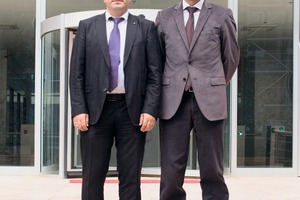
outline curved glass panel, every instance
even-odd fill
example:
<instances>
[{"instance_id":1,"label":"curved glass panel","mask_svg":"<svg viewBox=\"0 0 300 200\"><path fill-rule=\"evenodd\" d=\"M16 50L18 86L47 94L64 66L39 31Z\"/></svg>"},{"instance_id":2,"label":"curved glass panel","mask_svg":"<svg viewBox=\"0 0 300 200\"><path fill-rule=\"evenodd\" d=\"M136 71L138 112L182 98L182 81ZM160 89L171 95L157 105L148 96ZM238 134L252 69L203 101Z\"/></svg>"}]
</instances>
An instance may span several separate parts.
<instances>
[{"instance_id":1,"label":"curved glass panel","mask_svg":"<svg viewBox=\"0 0 300 200\"><path fill-rule=\"evenodd\" d=\"M43 67L42 65L43 72L42 76L43 84L43 92L42 107L43 105L42 114L42 128L41 141L42 153L41 151L42 159L42 173L51 173L58 174L59 160L59 102L60 92L59 88L60 82L60 38L59 31L55 31L45 35L43 38Z\"/></svg>"},{"instance_id":2,"label":"curved glass panel","mask_svg":"<svg viewBox=\"0 0 300 200\"><path fill-rule=\"evenodd\" d=\"M238 126L239 130L238 141L237 167L292 167L292 162L293 120L292 116L293 112L293 9L293 3L288 0L257 0L255 1L239 1L239 39L241 50L241 59L238 74Z\"/></svg>"}]
</instances>

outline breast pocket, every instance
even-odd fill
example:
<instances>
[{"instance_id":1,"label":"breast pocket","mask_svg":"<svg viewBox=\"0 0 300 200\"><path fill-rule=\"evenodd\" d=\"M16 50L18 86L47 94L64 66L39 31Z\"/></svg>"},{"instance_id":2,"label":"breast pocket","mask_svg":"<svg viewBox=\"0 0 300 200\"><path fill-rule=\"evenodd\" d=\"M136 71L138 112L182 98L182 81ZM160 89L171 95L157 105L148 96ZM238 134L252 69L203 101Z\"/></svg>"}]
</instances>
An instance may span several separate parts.
<instances>
[{"instance_id":1,"label":"breast pocket","mask_svg":"<svg viewBox=\"0 0 300 200\"><path fill-rule=\"evenodd\" d=\"M208 41L206 42L213 43L220 43L220 28L211 26L210 27L204 28L201 33L201 37L206 39Z\"/></svg>"},{"instance_id":2,"label":"breast pocket","mask_svg":"<svg viewBox=\"0 0 300 200\"><path fill-rule=\"evenodd\" d=\"M144 46L145 44L145 42L140 40L139 41L135 41L133 44L134 48L136 46L142 46L140 45Z\"/></svg>"}]
</instances>

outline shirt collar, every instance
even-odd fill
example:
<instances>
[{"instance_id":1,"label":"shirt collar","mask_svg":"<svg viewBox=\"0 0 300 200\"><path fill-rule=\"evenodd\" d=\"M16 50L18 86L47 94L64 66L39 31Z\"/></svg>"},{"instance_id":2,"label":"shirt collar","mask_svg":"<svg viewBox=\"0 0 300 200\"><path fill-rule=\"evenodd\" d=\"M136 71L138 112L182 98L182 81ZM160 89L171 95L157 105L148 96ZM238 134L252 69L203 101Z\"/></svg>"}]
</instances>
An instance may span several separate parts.
<instances>
[{"instance_id":1,"label":"shirt collar","mask_svg":"<svg viewBox=\"0 0 300 200\"><path fill-rule=\"evenodd\" d=\"M120 17L118 18L124 18L124 21L127 21L129 14L128 10L127 12L126 12ZM106 21L108 21L110 17L112 17L110 13L106 11L105 13Z\"/></svg>"},{"instance_id":2,"label":"shirt collar","mask_svg":"<svg viewBox=\"0 0 300 200\"><path fill-rule=\"evenodd\" d=\"M203 5L204 0L201 0L192 7L195 7L199 9L197 10L201 10L201 9ZM183 3L183 9L184 11L187 7L191 6L184 0L183 0L182 5Z\"/></svg>"}]
</instances>

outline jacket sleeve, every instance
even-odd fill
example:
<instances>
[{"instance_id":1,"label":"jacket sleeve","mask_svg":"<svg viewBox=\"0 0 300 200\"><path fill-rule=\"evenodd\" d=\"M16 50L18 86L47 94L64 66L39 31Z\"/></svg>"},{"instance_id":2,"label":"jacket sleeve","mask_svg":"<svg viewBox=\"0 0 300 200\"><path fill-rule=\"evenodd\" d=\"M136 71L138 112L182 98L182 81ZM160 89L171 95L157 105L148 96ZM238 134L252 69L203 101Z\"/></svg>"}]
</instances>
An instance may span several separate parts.
<instances>
[{"instance_id":1,"label":"jacket sleeve","mask_svg":"<svg viewBox=\"0 0 300 200\"><path fill-rule=\"evenodd\" d=\"M79 114L88 112L87 109L86 102L84 94L85 86L85 51L86 51L85 46L85 42L86 40L84 23L81 21L78 28L74 41L71 58L70 67L70 76L69 81L70 89L71 105L71 109L72 117Z\"/></svg>"},{"instance_id":2,"label":"jacket sleeve","mask_svg":"<svg viewBox=\"0 0 300 200\"><path fill-rule=\"evenodd\" d=\"M227 84L229 83L237 68L239 64L240 55L240 51L238 43L236 26L232 13L231 9L227 9L225 13L224 20L224 24L223 22L221 33L221 47L222 59L226 81L226 85Z\"/></svg>"},{"instance_id":3,"label":"jacket sleeve","mask_svg":"<svg viewBox=\"0 0 300 200\"><path fill-rule=\"evenodd\" d=\"M158 42L156 27L155 26L152 22L147 32L146 42L147 62L147 81L144 105L142 109L142 112L150 114L155 117L157 117L158 113L158 108L160 99L161 81L162 74L161 61L160 63L161 58L159 53Z\"/></svg>"}]
</instances>

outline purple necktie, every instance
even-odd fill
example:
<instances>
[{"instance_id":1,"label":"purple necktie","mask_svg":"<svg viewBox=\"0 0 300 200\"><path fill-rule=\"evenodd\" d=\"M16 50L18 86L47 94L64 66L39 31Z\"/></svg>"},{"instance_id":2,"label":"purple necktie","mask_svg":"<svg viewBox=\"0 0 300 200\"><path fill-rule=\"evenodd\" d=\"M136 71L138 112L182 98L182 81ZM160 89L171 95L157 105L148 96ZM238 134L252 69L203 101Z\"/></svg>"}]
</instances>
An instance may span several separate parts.
<instances>
[{"instance_id":1,"label":"purple necktie","mask_svg":"<svg viewBox=\"0 0 300 200\"><path fill-rule=\"evenodd\" d=\"M123 18L114 18L110 17L109 20L111 20L114 22L114 26L112 32L111 31L108 47L109 47L110 63L111 64L110 77L109 92L113 91L117 86L118 84L118 68L120 61L120 32L118 26L119 23L125 19Z\"/></svg>"},{"instance_id":2,"label":"purple necktie","mask_svg":"<svg viewBox=\"0 0 300 200\"><path fill-rule=\"evenodd\" d=\"M194 13L199 9L195 7L188 7L185 9L187 9L189 13L189 17L186 25L186 31L189 47L190 45L193 37L194 29ZM192 86L191 79L190 81L190 77L188 74L187 82L185 86L185 91L189 90Z\"/></svg>"}]
</instances>

